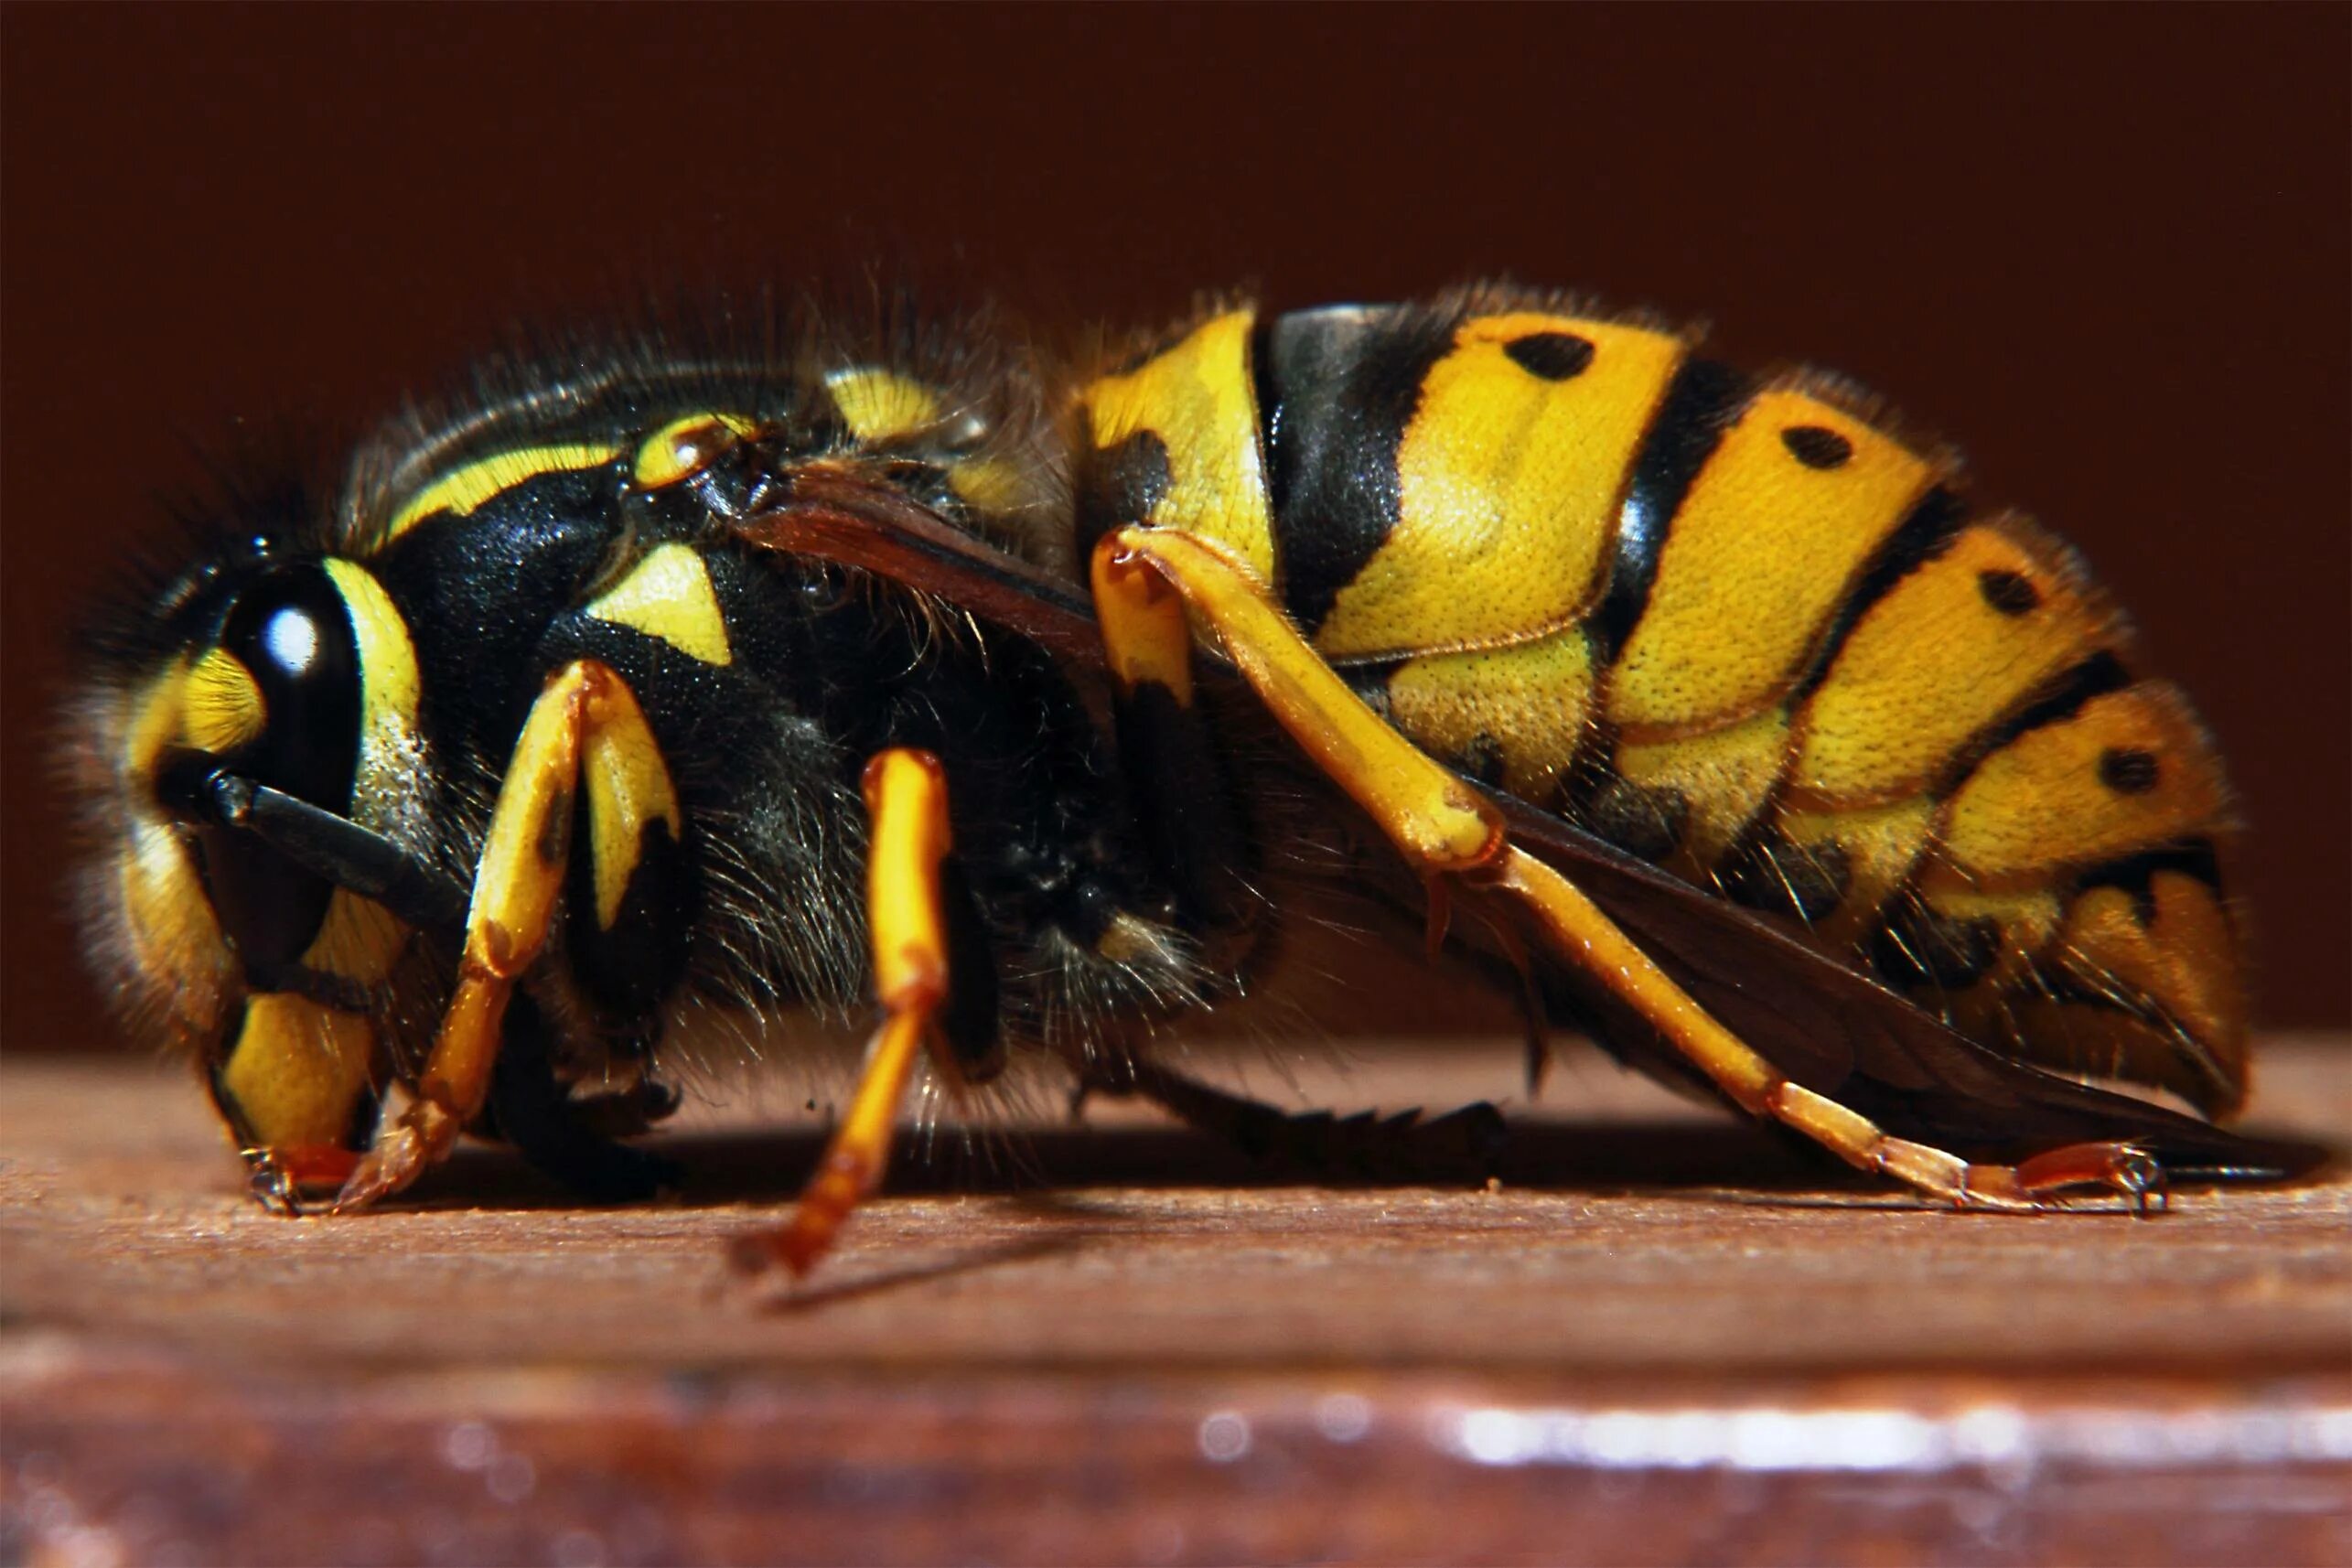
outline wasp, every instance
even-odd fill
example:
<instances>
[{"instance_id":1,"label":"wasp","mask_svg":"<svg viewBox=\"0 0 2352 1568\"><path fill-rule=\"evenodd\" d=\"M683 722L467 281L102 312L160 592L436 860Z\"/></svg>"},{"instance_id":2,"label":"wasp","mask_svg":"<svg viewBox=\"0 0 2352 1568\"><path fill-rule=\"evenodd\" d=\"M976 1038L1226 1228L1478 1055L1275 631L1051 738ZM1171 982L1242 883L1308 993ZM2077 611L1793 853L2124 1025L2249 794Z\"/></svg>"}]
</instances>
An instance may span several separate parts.
<instances>
[{"instance_id":1,"label":"wasp","mask_svg":"<svg viewBox=\"0 0 2352 1568\"><path fill-rule=\"evenodd\" d=\"M1954 460L1833 377L1749 374L1702 355L1693 333L1503 285L1412 305L1271 311L1219 302L1120 359L1076 370L982 329L836 331L817 317L768 317L753 348L687 332L493 363L457 406L402 418L357 454L338 498L231 515L231 541L114 627L81 710L92 942L132 1014L186 1044L267 1204L348 1211L400 1193L467 1134L506 1140L543 1168L607 1197L650 1191L659 1168L623 1141L672 1109L682 1041L794 1011L878 1015L854 1089L791 1217L744 1239L741 1262L805 1272L871 1193L914 1085L954 1108L1023 1063L1230 1129L1258 1108L1187 1079L1155 1048L1164 1023L1249 987L1315 877L1359 882L1520 986L1532 1026L1576 1025L1632 1064L1781 1125L1843 1161L1956 1208L2041 1210L2080 1190L2156 1202L2169 1176L2283 1176L2314 1158L2094 1082L2124 1079L2226 1117L2248 1084L2244 923L2225 882L2237 827L2219 758L2180 692L2141 672L2126 623L2067 547L2021 515L1965 499Z\"/></svg>"}]
</instances>

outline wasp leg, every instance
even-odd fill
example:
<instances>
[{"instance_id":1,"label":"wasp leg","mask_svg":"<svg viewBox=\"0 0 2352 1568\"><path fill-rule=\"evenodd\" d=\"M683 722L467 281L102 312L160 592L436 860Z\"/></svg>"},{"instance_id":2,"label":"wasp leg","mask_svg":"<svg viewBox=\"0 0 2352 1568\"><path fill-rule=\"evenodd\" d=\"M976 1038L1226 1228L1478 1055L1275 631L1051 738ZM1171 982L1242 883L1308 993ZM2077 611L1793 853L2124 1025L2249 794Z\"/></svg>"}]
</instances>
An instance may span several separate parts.
<instances>
[{"instance_id":1,"label":"wasp leg","mask_svg":"<svg viewBox=\"0 0 2352 1568\"><path fill-rule=\"evenodd\" d=\"M738 1237L731 1255L739 1271L756 1273L778 1263L802 1276L830 1249L849 1213L875 1189L886 1164L897 1112L918 1053L928 1046L944 1067L950 1058L938 1027L950 994L949 936L941 889L941 865L950 848L945 779L938 759L927 752L896 747L875 755L865 771L862 789L872 822L868 864L867 902L876 995L886 1015L870 1043L856 1093L789 1221Z\"/></svg>"},{"instance_id":2,"label":"wasp leg","mask_svg":"<svg viewBox=\"0 0 2352 1568\"><path fill-rule=\"evenodd\" d=\"M1222 754L1196 700L1191 646L1181 598L1152 579L1114 583L1103 579L1107 557L1097 556L1093 586L1104 650L1113 681L1117 752L1155 872L1175 893L1189 925L1210 931L1244 932L1260 911L1243 871L1248 843Z\"/></svg>"},{"instance_id":3,"label":"wasp leg","mask_svg":"<svg viewBox=\"0 0 2352 1568\"><path fill-rule=\"evenodd\" d=\"M579 1101L555 1075L551 1058L548 1027L527 994L510 1003L488 1101L488 1120L529 1164L589 1201L616 1204L644 1201L677 1181L680 1173L673 1162L616 1141L596 1122L603 1117L618 1122L623 1133L643 1131L649 1121L676 1105L675 1093L643 1079L620 1094Z\"/></svg>"},{"instance_id":4,"label":"wasp leg","mask_svg":"<svg viewBox=\"0 0 2352 1568\"><path fill-rule=\"evenodd\" d=\"M2062 1190L2092 1185L2121 1193L2143 1208L2162 1187L2161 1168L2143 1152L2126 1144L2088 1144L2052 1151L2015 1167L1973 1164L1947 1151L1887 1134L1868 1119L1786 1078L1692 999L1569 880L1545 863L1509 847L1473 881L1510 893L1533 913L1555 950L1598 976L1729 1098L1750 1112L1787 1125L1859 1169L1887 1176L1954 1207L2029 1211L2047 1208Z\"/></svg>"},{"instance_id":5,"label":"wasp leg","mask_svg":"<svg viewBox=\"0 0 2352 1568\"><path fill-rule=\"evenodd\" d=\"M1954 1206L2023 1210L2044 1208L2060 1188L2094 1184L2143 1198L2150 1161L2130 1145L2092 1144L2053 1152L2020 1166L1975 1165L1950 1153L1887 1134L1865 1118L1788 1079L1692 999L1566 876L1509 843L1499 814L1463 780L1414 746L1368 707L1305 641L1251 573L1208 541L1171 531L1128 528L1108 535L1097 549L1095 578L1105 589L1104 619L1153 601L1155 579L1176 589L1187 607L1215 632L1230 659L1308 757L1360 806L1438 895L1447 878L1509 895L1532 917L1553 951L1600 979L1736 1105L1789 1126L1854 1166L1886 1175ZM1126 616L1130 629L1154 625L1137 614Z\"/></svg>"},{"instance_id":6,"label":"wasp leg","mask_svg":"<svg viewBox=\"0 0 2352 1568\"><path fill-rule=\"evenodd\" d=\"M524 725L494 807L467 912L458 981L408 1110L384 1128L340 1191L336 1210L360 1208L404 1187L442 1157L481 1112L491 1086L509 998L543 949L562 886L584 757L599 771L599 788L614 800L619 826L633 834L645 818L676 815L655 741L626 682L603 663L579 660L564 667L540 693Z\"/></svg>"}]
</instances>

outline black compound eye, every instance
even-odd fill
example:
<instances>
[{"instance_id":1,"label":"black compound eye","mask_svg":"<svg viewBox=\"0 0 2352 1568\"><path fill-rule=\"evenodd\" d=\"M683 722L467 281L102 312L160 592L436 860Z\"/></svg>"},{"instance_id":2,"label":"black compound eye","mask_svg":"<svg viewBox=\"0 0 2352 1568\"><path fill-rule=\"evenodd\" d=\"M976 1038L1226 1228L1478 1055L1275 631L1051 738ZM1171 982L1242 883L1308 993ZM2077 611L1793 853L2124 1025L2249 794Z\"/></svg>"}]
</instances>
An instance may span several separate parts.
<instances>
[{"instance_id":1,"label":"black compound eye","mask_svg":"<svg viewBox=\"0 0 2352 1568\"><path fill-rule=\"evenodd\" d=\"M361 671L350 618L338 591L322 566L307 563L271 571L240 595L223 624L219 645L249 671L263 700L264 721L259 736L222 761L238 775L338 813L349 812L358 763L361 703ZM199 833L208 885L216 913L249 966L293 963L309 945L325 916L333 887L242 832L213 827Z\"/></svg>"},{"instance_id":2,"label":"black compound eye","mask_svg":"<svg viewBox=\"0 0 2352 1568\"><path fill-rule=\"evenodd\" d=\"M361 698L360 662L350 620L339 593L323 568L306 564L271 573L239 597L223 628L220 645L252 673L263 699L265 719L262 736L236 758L239 773L321 807L341 812L349 807L357 760Z\"/></svg>"}]
</instances>

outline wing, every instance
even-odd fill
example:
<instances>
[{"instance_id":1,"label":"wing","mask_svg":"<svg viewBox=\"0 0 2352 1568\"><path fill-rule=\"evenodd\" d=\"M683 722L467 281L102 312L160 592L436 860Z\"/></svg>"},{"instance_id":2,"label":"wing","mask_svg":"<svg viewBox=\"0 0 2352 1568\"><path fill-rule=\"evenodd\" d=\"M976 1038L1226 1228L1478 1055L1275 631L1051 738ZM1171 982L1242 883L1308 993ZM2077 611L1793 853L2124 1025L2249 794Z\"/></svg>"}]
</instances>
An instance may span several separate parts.
<instances>
[{"instance_id":1,"label":"wing","mask_svg":"<svg viewBox=\"0 0 2352 1568\"><path fill-rule=\"evenodd\" d=\"M805 468L794 473L788 501L734 525L737 536L757 546L864 569L965 610L979 618L1026 636L1062 658L1101 671L1103 654L1090 606L1070 585L940 519L884 479L846 467Z\"/></svg>"},{"instance_id":2,"label":"wing","mask_svg":"<svg viewBox=\"0 0 2352 1568\"><path fill-rule=\"evenodd\" d=\"M1572 878L1688 993L1794 1081L1850 1107L1892 1133L1981 1160L2010 1162L2060 1145L2115 1140L2140 1144L2176 1176L2274 1178L2306 1172L2330 1156L2317 1146L2250 1138L2132 1097L2077 1082L2006 1058L1971 1040L1874 981L1737 906L1714 898L1524 800L1496 795L1515 842ZM788 502L741 525L750 542L876 573L1039 642L1079 671L1103 671L1103 651L1090 606L1068 584L949 524L881 479L844 469L800 475ZM1671 1054L1601 986L1559 974L1617 1049L1642 1065L1673 1073Z\"/></svg>"},{"instance_id":3,"label":"wing","mask_svg":"<svg viewBox=\"0 0 2352 1568\"><path fill-rule=\"evenodd\" d=\"M1891 1133L1981 1160L2010 1162L2063 1144L2115 1140L2141 1144L2175 1175L2276 1178L2306 1171L2329 1157L2325 1148L2251 1138L2133 1097L2077 1082L2001 1055L1949 1027L1914 1004L1748 910L1703 893L1551 814L1509 796L1498 798L1515 842L1571 877L1687 992L1792 1079L1866 1116ZM1646 1057L1647 1028L1598 994L1580 991L1615 1038Z\"/></svg>"}]
</instances>

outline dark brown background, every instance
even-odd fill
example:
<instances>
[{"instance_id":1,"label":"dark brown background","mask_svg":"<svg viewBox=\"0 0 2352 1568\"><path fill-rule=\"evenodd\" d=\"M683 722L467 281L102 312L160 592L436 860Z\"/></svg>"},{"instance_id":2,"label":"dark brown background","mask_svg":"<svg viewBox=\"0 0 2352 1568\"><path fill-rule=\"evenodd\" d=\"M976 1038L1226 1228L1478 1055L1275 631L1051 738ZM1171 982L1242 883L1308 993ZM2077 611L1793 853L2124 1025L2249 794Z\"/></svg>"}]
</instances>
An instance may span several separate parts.
<instances>
[{"instance_id":1,"label":"dark brown background","mask_svg":"<svg viewBox=\"0 0 2352 1568\"><path fill-rule=\"evenodd\" d=\"M94 9L15 6L5 16L5 465L0 467L0 593L5 593L5 1045L21 1050L107 1039L60 916L61 828L45 741L70 609L242 430L293 424L338 439L448 372L513 317L553 321L679 278L800 280L864 252L985 286L1043 322L1160 319L1199 287L1257 280L1278 303L1405 296L1490 271L1717 320L1716 348L1755 364L1801 357L1850 371L1966 446L1982 494L2017 499L2079 542L2221 735L2255 829L2246 885L2263 924L2265 1021L2340 1025L2352 1015L2347 914L2352 498L2347 496L2347 58L2352 12L2311 8L1413 10Z\"/></svg>"}]
</instances>

